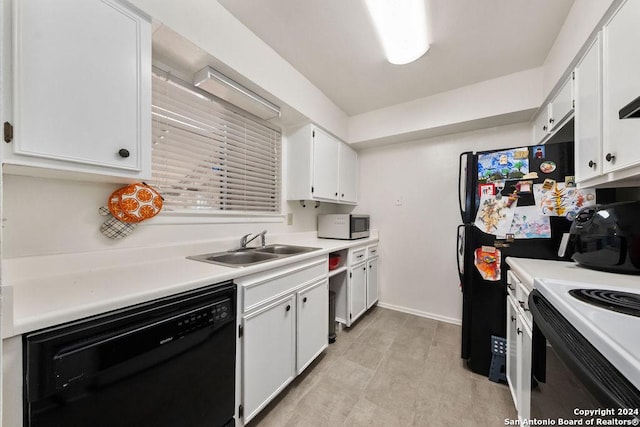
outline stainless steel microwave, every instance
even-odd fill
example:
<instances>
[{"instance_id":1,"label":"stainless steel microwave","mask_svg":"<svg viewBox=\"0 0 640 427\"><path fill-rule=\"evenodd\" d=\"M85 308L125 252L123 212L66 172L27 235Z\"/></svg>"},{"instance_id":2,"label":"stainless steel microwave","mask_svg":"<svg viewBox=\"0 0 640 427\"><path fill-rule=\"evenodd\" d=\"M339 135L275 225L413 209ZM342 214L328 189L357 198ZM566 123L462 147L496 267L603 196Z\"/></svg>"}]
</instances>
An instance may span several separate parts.
<instances>
[{"instance_id":1,"label":"stainless steel microwave","mask_svg":"<svg viewBox=\"0 0 640 427\"><path fill-rule=\"evenodd\" d=\"M370 233L370 219L369 215L339 214L326 214L322 215L318 215L318 238L342 239L351 240L369 237Z\"/></svg>"}]
</instances>

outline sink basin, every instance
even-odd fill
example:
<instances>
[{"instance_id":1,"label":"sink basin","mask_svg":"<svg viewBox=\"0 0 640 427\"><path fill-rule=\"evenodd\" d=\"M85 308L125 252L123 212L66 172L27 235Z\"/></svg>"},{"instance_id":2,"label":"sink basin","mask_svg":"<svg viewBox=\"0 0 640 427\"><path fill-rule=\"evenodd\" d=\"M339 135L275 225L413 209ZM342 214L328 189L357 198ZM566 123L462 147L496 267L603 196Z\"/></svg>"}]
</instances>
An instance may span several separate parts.
<instances>
[{"instance_id":1,"label":"sink basin","mask_svg":"<svg viewBox=\"0 0 640 427\"><path fill-rule=\"evenodd\" d=\"M278 256L274 254L258 252L253 250L246 250L244 251L231 251L187 257L187 258L210 263L232 266L245 266L267 261L278 258Z\"/></svg>"},{"instance_id":2,"label":"sink basin","mask_svg":"<svg viewBox=\"0 0 640 427\"><path fill-rule=\"evenodd\" d=\"M189 259L232 267L242 267L308 252L318 250L318 248L290 245L273 244L260 248L252 248L191 256L186 257Z\"/></svg>"},{"instance_id":3,"label":"sink basin","mask_svg":"<svg viewBox=\"0 0 640 427\"><path fill-rule=\"evenodd\" d=\"M271 244L273 245L268 245L262 248L257 248L253 250L261 253L269 253L283 255L291 255L303 253L312 251L317 250L317 248L300 246L291 245L275 244Z\"/></svg>"}]
</instances>

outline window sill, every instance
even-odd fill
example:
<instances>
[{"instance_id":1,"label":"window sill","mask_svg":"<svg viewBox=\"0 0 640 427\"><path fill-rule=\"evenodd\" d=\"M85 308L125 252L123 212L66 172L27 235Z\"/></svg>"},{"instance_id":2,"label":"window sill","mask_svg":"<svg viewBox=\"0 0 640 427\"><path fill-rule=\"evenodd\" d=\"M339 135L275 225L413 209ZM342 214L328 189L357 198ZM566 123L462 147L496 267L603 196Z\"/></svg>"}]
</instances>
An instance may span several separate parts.
<instances>
[{"instance_id":1,"label":"window sill","mask_svg":"<svg viewBox=\"0 0 640 427\"><path fill-rule=\"evenodd\" d=\"M151 225L172 225L195 224L221 224L244 223L284 223L286 219L285 215L277 213L267 213L237 212L217 212L213 213L209 212L201 212L196 213L192 212L162 212L148 222Z\"/></svg>"}]
</instances>

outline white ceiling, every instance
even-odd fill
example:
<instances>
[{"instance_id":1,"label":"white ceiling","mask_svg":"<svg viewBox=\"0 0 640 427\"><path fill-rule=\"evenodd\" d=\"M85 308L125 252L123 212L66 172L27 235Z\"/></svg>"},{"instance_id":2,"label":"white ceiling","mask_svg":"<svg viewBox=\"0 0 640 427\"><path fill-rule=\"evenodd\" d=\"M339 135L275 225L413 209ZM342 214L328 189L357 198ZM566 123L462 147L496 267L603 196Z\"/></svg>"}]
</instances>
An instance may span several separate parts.
<instances>
[{"instance_id":1,"label":"white ceiling","mask_svg":"<svg viewBox=\"0 0 640 427\"><path fill-rule=\"evenodd\" d=\"M362 0L217 0L232 14L306 77L346 113L350 116L423 97L542 65L571 7L573 0L425 0L429 16L431 48L423 57L411 64L400 66L390 64L386 61Z\"/></svg>"}]
</instances>

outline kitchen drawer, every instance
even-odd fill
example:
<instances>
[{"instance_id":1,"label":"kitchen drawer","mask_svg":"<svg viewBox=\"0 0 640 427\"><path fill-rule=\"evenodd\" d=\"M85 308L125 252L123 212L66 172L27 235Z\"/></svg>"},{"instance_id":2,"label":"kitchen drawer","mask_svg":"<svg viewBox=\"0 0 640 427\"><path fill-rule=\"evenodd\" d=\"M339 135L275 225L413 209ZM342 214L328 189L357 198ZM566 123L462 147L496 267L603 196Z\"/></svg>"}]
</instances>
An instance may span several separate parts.
<instances>
[{"instance_id":1,"label":"kitchen drawer","mask_svg":"<svg viewBox=\"0 0 640 427\"><path fill-rule=\"evenodd\" d=\"M526 319L528 319L529 327L531 327L532 321L532 317L528 304L528 299L530 291L518 278L512 271L507 271L507 292L510 296L514 298L518 306L523 313Z\"/></svg>"},{"instance_id":2,"label":"kitchen drawer","mask_svg":"<svg viewBox=\"0 0 640 427\"><path fill-rule=\"evenodd\" d=\"M520 307L524 313L525 319L527 319L529 324L528 325L530 329L532 326L532 315L529 309L528 299L530 293L529 289L526 288L522 282L516 282L516 298Z\"/></svg>"},{"instance_id":3,"label":"kitchen drawer","mask_svg":"<svg viewBox=\"0 0 640 427\"><path fill-rule=\"evenodd\" d=\"M517 285L519 281L516 275L510 270L508 271L507 272L507 293L515 299L517 299L516 292Z\"/></svg>"},{"instance_id":4,"label":"kitchen drawer","mask_svg":"<svg viewBox=\"0 0 640 427\"><path fill-rule=\"evenodd\" d=\"M234 281L242 288L242 308L243 312L249 311L268 301L272 301L295 290L298 287L303 286L327 276L328 271L327 258L328 257L324 256L319 258L271 270L240 278Z\"/></svg>"},{"instance_id":5,"label":"kitchen drawer","mask_svg":"<svg viewBox=\"0 0 640 427\"><path fill-rule=\"evenodd\" d=\"M366 254L367 259L378 256L378 245L373 245L375 246L369 246L367 249L367 256Z\"/></svg>"},{"instance_id":6,"label":"kitchen drawer","mask_svg":"<svg viewBox=\"0 0 640 427\"><path fill-rule=\"evenodd\" d=\"M350 249L350 265L358 264L359 263L365 261L367 248L358 248L354 249Z\"/></svg>"}]
</instances>

